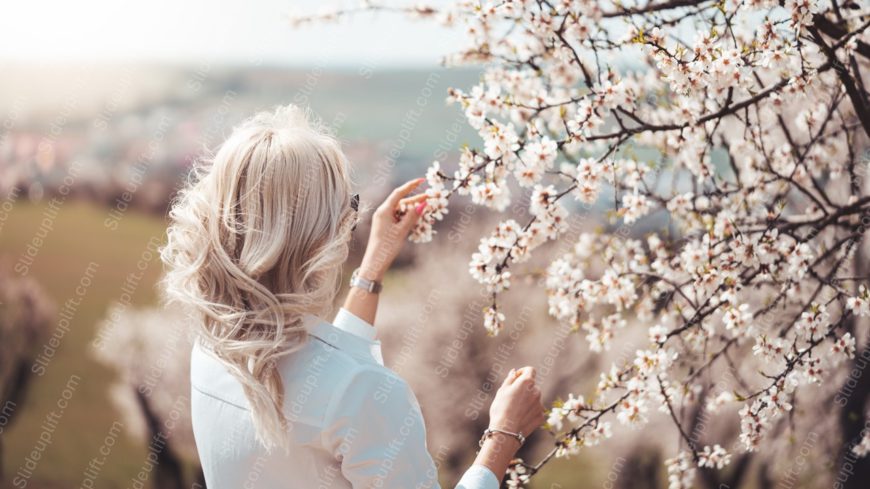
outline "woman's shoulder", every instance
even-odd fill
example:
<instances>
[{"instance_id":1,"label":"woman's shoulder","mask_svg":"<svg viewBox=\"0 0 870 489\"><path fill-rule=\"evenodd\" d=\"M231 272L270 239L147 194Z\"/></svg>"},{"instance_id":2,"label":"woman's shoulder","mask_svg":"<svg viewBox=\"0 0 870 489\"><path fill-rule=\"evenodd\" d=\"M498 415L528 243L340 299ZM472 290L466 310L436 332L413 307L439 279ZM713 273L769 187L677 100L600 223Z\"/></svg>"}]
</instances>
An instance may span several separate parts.
<instances>
[{"instance_id":1,"label":"woman's shoulder","mask_svg":"<svg viewBox=\"0 0 870 489\"><path fill-rule=\"evenodd\" d=\"M381 403L397 401L416 403L416 399L407 383L395 372L382 364L380 358L380 344L377 340L361 341L358 337L328 324L315 329L293 352L281 358L278 365L284 392L284 411L288 419L305 425L318 426L322 425L328 412L335 410L335 406L343 402L363 402L370 400ZM241 384L207 346L196 340L191 357L191 383L193 388L217 400L248 409L248 403Z\"/></svg>"},{"instance_id":2,"label":"woman's shoulder","mask_svg":"<svg viewBox=\"0 0 870 489\"><path fill-rule=\"evenodd\" d=\"M380 342L374 342L369 345L377 349L374 353L367 350L365 342L358 344L354 343L350 351L342 340L355 341L356 337L352 335L337 341L323 342L317 336L312 335L307 345L297 355L293 355L282 368L282 376L285 381L285 392L289 393L285 398L290 399L296 392L301 401L311 392L318 401L315 405L328 406L324 415L338 406L371 401L382 404L396 402L418 404L409 385L399 374L383 365L380 360Z\"/></svg>"},{"instance_id":3,"label":"woman's shoulder","mask_svg":"<svg viewBox=\"0 0 870 489\"><path fill-rule=\"evenodd\" d=\"M368 345L353 345L353 348L347 348L345 341L334 341L326 342L312 334L304 346L297 351L283 359L279 367L288 392L292 390L300 389L302 385L314 385L339 387L354 383L386 382L391 384L404 382L397 373L383 365L380 356L380 345L378 341ZM355 342L355 337L342 338L348 342Z\"/></svg>"},{"instance_id":4,"label":"woman's shoulder","mask_svg":"<svg viewBox=\"0 0 870 489\"><path fill-rule=\"evenodd\" d=\"M359 392L378 396L394 391L410 391L407 383L396 373L383 365L380 355L380 343L376 341L359 341L359 337L330 326L330 336L312 333L300 349L282 360L279 366L284 385L286 405L292 413L324 413L327 407Z\"/></svg>"}]
</instances>

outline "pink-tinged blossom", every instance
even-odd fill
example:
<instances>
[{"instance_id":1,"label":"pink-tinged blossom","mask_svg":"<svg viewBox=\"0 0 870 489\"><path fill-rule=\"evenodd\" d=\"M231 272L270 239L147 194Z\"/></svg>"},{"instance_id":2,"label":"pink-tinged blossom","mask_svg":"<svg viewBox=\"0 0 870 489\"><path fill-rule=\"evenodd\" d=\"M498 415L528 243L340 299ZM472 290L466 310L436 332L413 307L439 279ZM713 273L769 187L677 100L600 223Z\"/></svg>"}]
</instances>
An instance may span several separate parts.
<instances>
[{"instance_id":1,"label":"pink-tinged blossom","mask_svg":"<svg viewBox=\"0 0 870 489\"><path fill-rule=\"evenodd\" d=\"M636 190L633 192L623 195L622 203L624 212L623 217L626 224L632 224L650 212L651 207L647 198Z\"/></svg>"},{"instance_id":2,"label":"pink-tinged blossom","mask_svg":"<svg viewBox=\"0 0 870 489\"><path fill-rule=\"evenodd\" d=\"M495 159L512 160L511 153L517 149L518 138L512 123L503 124L496 122L484 127L480 131L484 141L485 154L490 158Z\"/></svg>"},{"instance_id":3,"label":"pink-tinged blossom","mask_svg":"<svg viewBox=\"0 0 870 489\"><path fill-rule=\"evenodd\" d=\"M680 451L675 457L665 460L665 465L667 469L668 479L668 489L690 489L694 487L694 480L697 471L692 460L691 453L684 451Z\"/></svg>"},{"instance_id":4,"label":"pink-tinged blossom","mask_svg":"<svg viewBox=\"0 0 870 489\"><path fill-rule=\"evenodd\" d=\"M495 336L503 329L505 317L504 314L492 307L488 307L484 312L484 327L490 335Z\"/></svg>"},{"instance_id":5,"label":"pink-tinged blossom","mask_svg":"<svg viewBox=\"0 0 870 489\"><path fill-rule=\"evenodd\" d=\"M858 296L850 297L846 300L846 306L851 312L857 316L863 317L870 316L870 293L868 293L868 289L862 284L859 288L859 292Z\"/></svg>"},{"instance_id":6,"label":"pink-tinged blossom","mask_svg":"<svg viewBox=\"0 0 870 489\"><path fill-rule=\"evenodd\" d=\"M856 340L849 332L845 332L841 337L837 339L831 347L830 351L833 363L839 363L848 359L854 358L856 350Z\"/></svg>"},{"instance_id":7,"label":"pink-tinged blossom","mask_svg":"<svg viewBox=\"0 0 870 489\"><path fill-rule=\"evenodd\" d=\"M731 460L731 455L727 453L725 449L718 444L713 445L715 446L705 446L701 452L699 453L698 466L703 468L704 467L721 469L728 465Z\"/></svg>"}]
</instances>

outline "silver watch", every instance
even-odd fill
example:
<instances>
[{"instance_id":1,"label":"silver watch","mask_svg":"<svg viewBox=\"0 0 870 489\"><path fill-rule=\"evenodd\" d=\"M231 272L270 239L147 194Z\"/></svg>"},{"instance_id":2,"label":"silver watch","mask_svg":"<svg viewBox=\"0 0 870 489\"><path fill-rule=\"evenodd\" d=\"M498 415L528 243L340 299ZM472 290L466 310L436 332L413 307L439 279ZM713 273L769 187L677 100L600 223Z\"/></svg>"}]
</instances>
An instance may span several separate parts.
<instances>
[{"instance_id":1,"label":"silver watch","mask_svg":"<svg viewBox=\"0 0 870 489\"><path fill-rule=\"evenodd\" d=\"M359 276L359 268L357 268L352 274L350 281L350 286L360 288L370 293L377 294L382 290L382 286L381 282L366 279Z\"/></svg>"}]
</instances>

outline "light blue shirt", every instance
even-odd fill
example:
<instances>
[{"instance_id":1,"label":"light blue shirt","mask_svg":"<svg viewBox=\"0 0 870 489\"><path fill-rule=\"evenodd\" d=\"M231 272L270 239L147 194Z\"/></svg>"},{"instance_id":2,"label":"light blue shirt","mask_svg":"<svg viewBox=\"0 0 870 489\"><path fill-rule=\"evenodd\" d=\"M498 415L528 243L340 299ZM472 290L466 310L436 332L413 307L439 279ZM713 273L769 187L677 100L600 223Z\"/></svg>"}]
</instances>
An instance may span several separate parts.
<instances>
[{"instance_id":1,"label":"light blue shirt","mask_svg":"<svg viewBox=\"0 0 870 489\"><path fill-rule=\"evenodd\" d=\"M290 447L289 455L278 449L268 453L256 439L250 411L241 385L209 351L196 342L191 357L191 397L193 430L207 486L211 489L237 488L254 489L425 488L439 488L436 467L426 447L426 432L418 401L407 383L384 365L375 328L342 308L332 324L310 315L304 322L310 336L302 349L282 359L279 365L285 392L284 411L289 423ZM497 489L500 481L484 466L472 465L457 484L456 489Z\"/></svg>"}]
</instances>

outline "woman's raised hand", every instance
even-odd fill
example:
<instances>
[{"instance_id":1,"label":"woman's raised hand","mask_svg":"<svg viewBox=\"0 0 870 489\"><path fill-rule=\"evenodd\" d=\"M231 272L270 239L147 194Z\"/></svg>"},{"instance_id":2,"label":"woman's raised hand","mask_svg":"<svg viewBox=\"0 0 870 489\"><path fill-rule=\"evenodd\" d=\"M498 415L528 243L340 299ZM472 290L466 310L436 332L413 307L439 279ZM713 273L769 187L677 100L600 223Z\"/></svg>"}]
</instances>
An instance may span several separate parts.
<instances>
[{"instance_id":1,"label":"woman's raised hand","mask_svg":"<svg viewBox=\"0 0 870 489\"><path fill-rule=\"evenodd\" d=\"M503 430L528 436L544 423L545 419L544 408L541 401L541 392L536 384L534 368L526 366L518 370L511 370L498 390L490 408L490 428Z\"/></svg>"},{"instance_id":2,"label":"woman's raised hand","mask_svg":"<svg viewBox=\"0 0 870 489\"><path fill-rule=\"evenodd\" d=\"M408 182L395 189L379 207L374 212L370 236L360 268L361 277L371 280L381 280L401 249L410 231L419 219L425 207L425 193L407 197L426 179L420 178Z\"/></svg>"}]
</instances>

